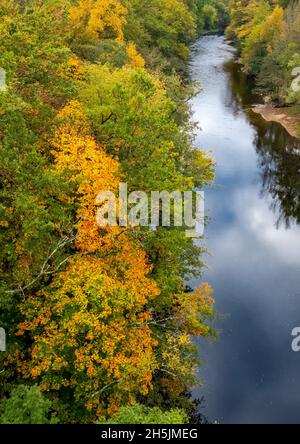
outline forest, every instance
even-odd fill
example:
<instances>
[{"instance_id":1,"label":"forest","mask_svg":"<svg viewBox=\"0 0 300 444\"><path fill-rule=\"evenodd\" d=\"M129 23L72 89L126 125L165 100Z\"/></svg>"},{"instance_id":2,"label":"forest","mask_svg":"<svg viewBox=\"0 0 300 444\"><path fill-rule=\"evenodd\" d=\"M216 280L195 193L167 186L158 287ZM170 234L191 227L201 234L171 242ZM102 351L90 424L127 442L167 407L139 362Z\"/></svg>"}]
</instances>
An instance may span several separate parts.
<instances>
[{"instance_id":1,"label":"forest","mask_svg":"<svg viewBox=\"0 0 300 444\"><path fill-rule=\"evenodd\" d=\"M215 162L210 153L195 145L189 100L199 92L200 86L191 82L187 74L190 46L201 34L222 33L238 48L240 61L246 74L255 79L257 89L269 103L286 107L296 119L300 116L300 88L293 88L293 70L300 66L300 1L234 0L0 0L0 245L0 327L6 331L6 352L0 352L0 423L63 424L90 423L137 423L176 424L205 421L199 412L199 401L193 399L191 391L198 384L199 352L192 338L214 339L216 334L211 322L215 319L215 295L209 283L204 282L194 290L186 283L202 276L205 246L186 237L184 229L176 227L159 227L155 232L145 227L97 227L97 193L107 190L117 193L120 182L128 183L129 191L178 190L182 192L210 186L215 178Z\"/></svg>"},{"instance_id":2,"label":"forest","mask_svg":"<svg viewBox=\"0 0 300 444\"><path fill-rule=\"evenodd\" d=\"M0 136L1 203L0 207L1 275L0 322L7 336L6 352L1 354L0 417L1 423L93 423L121 415L129 420L133 414L168 422L186 422L196 408L189 395L199 358L191 336L209 337L215 333L207 323L213 316L212 290L206 282L194 291L187 290L185 281L202 272L201 249L179 229L160 228L155 232L139 227L111 227L99 230L96 221L96 197L100 190L116 191L120 182L126 182L130 190L189 190L210 183L214 176L213 158L193 146L193 132L188 101L198 88L189 83L184 73L190 44L205 25L199 13L205 6L192 1L172 0L153 0L23 1L1 0L0 66L5 75L1 91ZM217 26L218 10L211 5L212 26Z\"/></svg>"},{"instance_id":3,"label":"forest","mask_svg":"<svg viewBox=\"0 0 300 444\"><path fill-rule=\"evenodd\" d=\"M226 37L235 42L239 50L241 63L245 72L250 76L255 78L258 92L264 96L266 104L272 104L279 108L286 108L287 115L293 119L296 127L295 131L296 135L300 135L300 52L300 2L296 0L284 0L280 1L256 0L229 0L228 7L230 18L230 23L226 30Z\"/></svg>"}]
</instances>

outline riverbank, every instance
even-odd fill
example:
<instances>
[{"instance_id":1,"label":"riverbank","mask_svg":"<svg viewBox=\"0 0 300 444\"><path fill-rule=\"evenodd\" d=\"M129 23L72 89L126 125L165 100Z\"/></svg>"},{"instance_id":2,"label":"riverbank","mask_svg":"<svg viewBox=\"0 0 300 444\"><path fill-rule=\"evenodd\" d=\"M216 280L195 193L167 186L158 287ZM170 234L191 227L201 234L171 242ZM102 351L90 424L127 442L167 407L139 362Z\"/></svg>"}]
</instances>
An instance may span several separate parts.
<instances>
[{"instance_id":1,"label":"riverbank","mask_svg":"<svg viewBox=\"0 0 300 444\"><path fill-rule=\"evenodd\" d=\"M299 110L296 110L295 107L275 108L270 105L258 105L251 108L253 112L261 115L266 121L271 122L276 122L282 125L292 136L300 139L300 115Z\"/></svg>"}]
</instances>

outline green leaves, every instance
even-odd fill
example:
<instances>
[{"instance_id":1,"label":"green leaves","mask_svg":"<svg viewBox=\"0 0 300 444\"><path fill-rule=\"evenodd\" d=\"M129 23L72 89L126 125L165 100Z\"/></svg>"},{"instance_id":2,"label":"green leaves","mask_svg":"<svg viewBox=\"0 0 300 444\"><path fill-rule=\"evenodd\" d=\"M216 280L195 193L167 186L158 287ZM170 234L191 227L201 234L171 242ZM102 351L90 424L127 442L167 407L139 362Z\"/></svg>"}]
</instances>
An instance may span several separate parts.
<instances>
[{"instance_id":1,"label":"green leaves","mask_svg":"<svg viewBox=\"0 0 300 444\"><path fill-rule=\"evenodd\" d=\"M0 424L54 424L58 423L58 419L50 416L49 412L51 407L51 402L44 398L39 389L38 386L29 387L24 385L20 385L13 389L9 398L1 401L0 404Z\"/></svg>"},{"instance_id":2,"label":"green leaves","mask_svg":"<svg viewBox=\"0 0 300 444\"><path fill-rule=\"evenodd\" d=\"M264 0L245 2L239 2L230 0L231 22L227 30L227 37L236 39L241 49L241 60L244 65L244 70L248 73L257 77L257 82L261 92L268 95L273 101L284 103L298 103L299 97L291 91L292 77L291 61L294 54L300 51L299 40L300 8L299 3L293 2L286 6L286 9L277 5L271 5L268 1Z\"/></svg>"},{"instance_id":3,"label":"green leaves","mask_svg":"<svg viewBox=\"0 0 300 444\"><path fill-rule=\"evenodd\" d=\"M184 410L177 409L173 409L169 411L164 411L157 407L151 408L138 404L131 407L122 407L118 413L108 420L104 418L100 418L100 420L96 422L99 424L182 424L187 423L187 416Z\"/></svg>"},{"instance_id":4,"label":"green leaves","mask_svg":"<svg viewBox=\"0 0 300 444\"><path fill-rule=\"evenodd\" d=\"M156 48L169 63L169 70L183 67L182 60L186 60L189 54L188 45L196 35L196 28L192 13L188 8L183 0L127 0L129 11L124 32L126 37L130 40L136 41L140 50L148 63L150 60L151 49Z\"/></svg>"},{"instance_id":5,"label":"green leaves","mask_svg":"<svg viewBox=\"0 0 300 444\"><path fill-rule=\"evenodd\" d=\"M113 416L121 406L133 404L138 398L147 399L150 390L172 400L172 408L191 386L196 355L190 336L195 330L205 336L211 333L198 319L199 309L194 303L185 320L185 309L180 310L180 321L173 319L176 307L181 306L176 295L184 295L184 280L201 271L200 251L181 229L160 228L156 233L146 230L99 230L96 221L95 196L103 189L117 189L119 181L126 179L130 190L159 191L190 190L208 183L213 179L213 162L210 156L194 148L188 100L195 92L194 86L190 86L174 72L183 68L188 55L188 45L195 36L195 21L190 7L182 0L119 0L67 2L56 0L21 2L0 0L0 65L6 72L7 89L0 92L0 268L1 285L0 304L1 323L9 333L8 353L5 357L2 393L12 392L10 398L3 401L1 422L48 423L51 405L38 390L47 391L54 410L62 413L61 421L93 421L103 415ZM138 405L121 411L119 418L127 417L129 421L182 423L187 416L180 410L148 409ZM172 367L172 355L179 370L167 382L162 371ZM20 386L11 392L14 385L32 378L38 380L39 388ZM164 317L168 318L166 335L165 328Z\"/></svg>"}]
</instances>

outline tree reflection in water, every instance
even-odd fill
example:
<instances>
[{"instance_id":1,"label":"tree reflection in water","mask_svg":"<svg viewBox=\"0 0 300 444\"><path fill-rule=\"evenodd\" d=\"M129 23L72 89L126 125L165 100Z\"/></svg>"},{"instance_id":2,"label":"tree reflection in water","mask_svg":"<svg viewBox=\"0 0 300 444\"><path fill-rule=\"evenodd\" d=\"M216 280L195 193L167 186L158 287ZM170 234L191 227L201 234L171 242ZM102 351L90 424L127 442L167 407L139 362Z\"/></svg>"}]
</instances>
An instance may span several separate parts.
<instances>
[{"instance_id":1,"label":"tree reflection in water","mask_svg":"<svg viewBox=\"0 0 300 444\"><path fill-rule=\"evenodd\" d=\"M300 140L289 136L286 131L277 124L272 124L267 127L261 126L257 127L257 134L255 142L257 149L259 165L261 170L263 189L263 193L269 193L273 200L272 207L279 215L277 222L278 227L283 222L288 227L293 223L300 224Z\"/></svg>"},{"instance_id":2,"label":"tree reflection in water","mask_svg":"<svg viewBox=\"0 0 300 444\"><path fill-rule=\"evenodd\" d=\"M255 89L254 83L242 73L239 65L231 59L225 66L225 70L229 73L232 88L228 90L226 99L228 107L236 114L247 110L246 114L250 123L255 129L255 137L254 142L258 156L258 163L261 171L262 185L262 195L271 195L272 201L271 206L275 213L278 214L277 223L278 228L283 223L288 227L295 223L300 225L300 140L290 136L287 132L280 124L267 122L259 115L251 111L251 106L261 101L261 97L254 93Z\"/></svg>"}]
</instances>

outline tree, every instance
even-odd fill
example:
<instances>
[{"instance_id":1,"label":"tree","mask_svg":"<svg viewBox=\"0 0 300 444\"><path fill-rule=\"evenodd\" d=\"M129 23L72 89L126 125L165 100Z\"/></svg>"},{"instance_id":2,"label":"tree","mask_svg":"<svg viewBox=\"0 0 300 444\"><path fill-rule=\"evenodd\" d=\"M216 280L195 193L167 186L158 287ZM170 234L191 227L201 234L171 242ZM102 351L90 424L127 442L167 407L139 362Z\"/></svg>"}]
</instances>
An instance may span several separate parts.
<instances>
[{"instance_id":1,"label":"tree","mask_svg":"<svg viewBox=\"0 0 300 444\"><path fill-rule=\"evenodd\" d=\"M126 21L127 10L119 0L79 0L78 3L73 6L69 9L69 26L73 41L79 40L89 42L96 42L102 38L113 38L120 42L123 42L123 27Z\"/></svg>"},{"instance_id":2,"label":"tree","mask_svg":"<svg viewBox=\"0 0 300 444\"><path fill-rule=\"evenodd\" d=\"M118 182L114 176L118 167L117 163L106 155L90 136L88 124L79 104L72 101L59 115L60 125L54 140L56 164L55 168L58 173L64 171L66 179L76 183L75 195L61 197L73 202L78 208L77 213L78 220L76 245L78 252L70 260L66 269L57 275L50 286L29 298L20 306L24 321L19 324L18 336L29 333L33 340L30 357L21 367L25 378L38 379L41 390L50 393L54 405L62 419L82 421L95 418L107 412L111 414L121 406L135 399L136 394L146 395L151 385L152 373L156 365L153 349L156 344L148 324L152 315L145 309L148 301L160 294L156 284L147 277L151 269L146 260L145 253L119 226L101 231L97 225L95 198L100 191L114 188ZM67 412L63 404L71 402ZM17 361L23 357L16 354Z\"/></svg>"},{"instance_id":3,"label":"tree","mask_svg":"<svg viewBox=\"0 0 300 444\"><path fill-rule=\"evenodd\" d=\"M100 424L185 424L187 421L187 417L186 413L182 410L178 409L174 409L169 411L163 411L159 408L155 407L151 408L138 404L131 407L122 407L117 414L110 419L101 418L97 423Z\"/></svg>"},{"instance_id":4,"label":"tree","mask_svg":"<svg viewBox=\"0 0 300 444\"><path fill-rule=\"evenodd\" d=\"M150 405L155 396L159 405L168 404L168 408L191 405L187 395L193 383L197 354L191 340L191 334L210 335L206 320L212 315L213 302L203 290L187 296L184 283L189 276L199 274L202 266L199 250L181 229L159 228L156 233L143 228L99 227L96 222L97 196L103 189L117 193L119 181L127 181L131 190L188 190L209 183L213 178L213 162L210 156L193 147L188 100L196 91L174 72L184 67L188 52L188 45L195 34L194 2L183 0L145 1L125 0L86 1L36 0L24 1L0 0L0 66L6 74L6 88L0 91L1 112L0 117L0 222L1 324L8 332L8 350L0 358L4 365L1 373L0 396L4 397L19 384L34 380L62 422L94 422L98 417L114 415L121 407L140 402ZM172 351L178 367L176 372L172 363Z\"/></svg>"},{"instance_id":5,"label":"tree","mask_svg":"<svg viewBox=\"0 0 300 444\"><path fill-rule=\"evenodd\" d=\"M193 9L197 25L198 31L200 34L204 31L224 31L229 23L229 15L227 9L227 2L222 0L193 0L192 11Z\"/></svg>"},{"instance_id":6,"label":"tree","mask_svg":"<svg viewBox=\"0 0 300 444\"><path fill-rule=\"evenodd\" d=\"M182 66L181 60L186 60L189 52L188 45L195 36L195 22L192 14L183 0L127 0L128 10L127 22L124 28L124 33L127 39L135 42L138 48L147 62L150 62L153 50L158 52L160 59L167 58L170 66L180 69Z\"/></svg>"},{"instance_id":7,"label":"tree","mask_svg":"<svg viewBox=\"0 0 300 444\"><path fill-rule=\"evenodd\" d=\"M215 8L211 5L207 4L205 4L202 10L204 21L204 25L205 29L210 30L212 30L216 28L218 19L217 12Z\"/></svg>"},{"instance_id":8,"label":"tree","mask_svg":"<svg viewBox=\"0 0 300 444\"><path fill-rule=\"evenodd\" d=\"M51 273L65 258L69 253L70 243L64 242L64 248L56 248L62 240L68 238L72 227L72 211L69 204L60 201L58 196L70 190L61 178L50 169L50 152L48 140L52 131L53 120L58 108L75 90L75 81L69 69L71 52L67 46L63 34L63 19L61 14L53 14L53 22L49 21L49 2L33 3L21 6L16 2L8 0L1 0L0 64L6 74L7 89L0 92L1 109L0 122L0 188L1 250L0 257L1 291L0 301L1 309L1 325L6 328L10 339L19 317L18 303L28 287L32 291L51 278Z\"/></svg>"},{"instance_id":9,"label":"tree","mask_svg":"<svg viewBox=\"0 0 300 444\"><path fill-rule=\"evenodd\" d=\"M252 0L246 3L232 0L230 4L231 22L226 31L227 36L237 41L241 52L241 60L244 65L244 70L247 74L254 75L257 79L258 88L261 93L266 94L274 101L281 104L297 103L298 97L291 88L293 80L293 67L297 67L297 55L300 51L299 40L300 7L298 2L276 3L263 0ZM296 66L292 63L296 61Z\"/></svg>"},{"instance_id":10,"label":"tree","mask_svg":"<svg viewBox=\"0 0 300 444\"><path fill-rule=\"evenodd\" d=\"M54 424L58 422L57 418L53 416L51 417L49 412L51 407L51 402L44 398L37 386L28 387L24 385L20 385L13 389L9 398L5 399L0 402L0 424Z\"/></svg>"}]
</instances>

